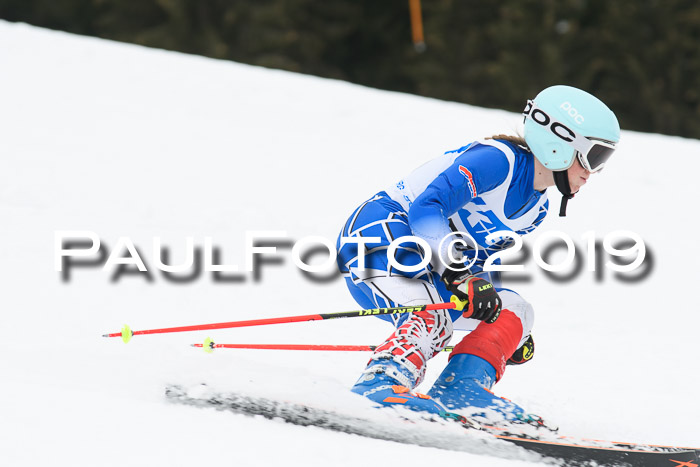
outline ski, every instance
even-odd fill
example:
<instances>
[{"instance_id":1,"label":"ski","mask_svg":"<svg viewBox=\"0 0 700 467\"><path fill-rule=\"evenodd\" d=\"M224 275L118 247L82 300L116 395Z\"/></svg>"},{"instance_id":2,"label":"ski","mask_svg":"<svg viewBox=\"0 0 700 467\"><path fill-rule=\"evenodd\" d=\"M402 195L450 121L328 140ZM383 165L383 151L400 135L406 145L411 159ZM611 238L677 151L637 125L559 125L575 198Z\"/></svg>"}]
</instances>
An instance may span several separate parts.
<instances>
[{"instance_id":1,"label":"ski","mask_svg":"<svg viewBox=\"0 0 700 467\"><path fill-rule=\"evenodd\" d=\"M642 467L697 467L700 460L700 450L690 448L644 445L616 442L602 442L598 441L593 444L581 444L585 441L575 439L568 442L566 438L555 440L541 440L510 434L494 434L497 438L511 442L530 451L536 452L544 456L564 460L566 465L583 466L619 466Z\"/></svg>"},{"instance_id":2,"label":"ski","mask_svg":"<svg viewBox=\"0 0 700 467\"><path fill-rule=\"evenodd\" d=\"M168 385L165 389L166 398L170 402L204 408L211 408L245 415L260 416L272 420L281 420L287 423L308 427L316 427L333 431L382 440L427 447L514 459L542 462L543 456L495 439L476 430L472 431L477 435L473 437L464 436L464 430L460 424L447 421L435 415L411 412L399 417L394 413L378 410L364 416L292 402L255 396L234 392L216 392L203 385L188 388L178 385Z\"/></svg>"},{"instance_id":3,"label":"ski","mask_svg":"<svg viewBox=\"0 0 700 467\"><path fill-rule=\"evenodd\" d=\"M254 396L233 392L215 392L203 385L190 389L177 385L167 385L165 392L166 398L172 402L200 407L210 407L241 414L262 416L269 419L278 419L295 425L316 427L371 438L435 448L537 462L558 463L563 462L568 466L693 467L700 467L700 449L578 439L563 436L545 435L540 436L528 430L519 431L516 427L505 428L473 423L463 417L455 418L462 423L453 423L431 414L414 413L388 419L379 419L370 416L364 417L287 401Z\"/></svg>"}]
</instances>

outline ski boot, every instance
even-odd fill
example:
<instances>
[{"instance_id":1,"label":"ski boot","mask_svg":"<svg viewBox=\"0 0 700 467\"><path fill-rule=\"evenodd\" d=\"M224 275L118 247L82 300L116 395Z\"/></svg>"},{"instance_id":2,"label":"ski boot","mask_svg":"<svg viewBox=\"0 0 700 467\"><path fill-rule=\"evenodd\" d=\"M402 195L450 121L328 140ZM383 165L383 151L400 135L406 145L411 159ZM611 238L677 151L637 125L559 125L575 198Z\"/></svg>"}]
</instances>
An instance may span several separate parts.
<instances>
[{"instance_id":1,"label":"ski boot","mask_svg":"<svg viewBox=\"0 0 700 467\"><path fill-rule=\"evenodd\" d=\"M481 422L499 425L500 424L523 423L552 431L557 431L555 427L548 426L539 416L529 414L520 406L506 399L494 395L490 390L496 381L496 370L492 365L482 358L468 354L457 354L452 356L448 364L427 394L441 403L450 411L457 411Z\"/></svg>"},{"instance_id":2,"label":"ski boot","mask_svg":"<svg viewBox=\"0 0 700 467\"><path fill-rule=\"evenodd\" d=\"M408 386L414 377L407 369L390 359L378 359L371 362L365 370L359 379L351 389L352 392L359 394L385 407L404 407L410 410L435 414L442 416L447 412L446 408L439 402L426 395L411 391Z\"/></svg>"}]
</instances>

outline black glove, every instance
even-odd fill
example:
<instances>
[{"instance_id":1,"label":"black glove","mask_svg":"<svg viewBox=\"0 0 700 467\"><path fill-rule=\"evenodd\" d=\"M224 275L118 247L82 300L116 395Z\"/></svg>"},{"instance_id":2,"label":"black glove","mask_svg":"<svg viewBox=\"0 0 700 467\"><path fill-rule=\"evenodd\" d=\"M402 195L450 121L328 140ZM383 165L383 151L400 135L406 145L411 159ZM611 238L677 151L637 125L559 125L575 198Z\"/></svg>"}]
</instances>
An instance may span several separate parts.
<instances>
[{"instance_id":1,"label":"black glove","mask_svg":"<svg viewBox=\"0 0 700 467\"><path fill-rule=\"evenodd\" d=\"M525 363L529 361L533 358L535 349L534 342L531 334L523 345L515 351L511 357L507 360L506 365L519 365Z\"/></svg>"},{"instance_id":2,"label":"black glove","mask_svg":"<svg viewBox=\"0 0 700 467\"><path fill-rule=\"evenodd\" d=\"M502 302L498 294L491 283L485 280L472 275L467 271L455 271L448 268L443 274L441 279L446 286L447 290L453 293L451 301L457 304L457 309L463 312L463 317L476 319L491 323L495 322L500 315Z\"/></svg>"}]
</instances>

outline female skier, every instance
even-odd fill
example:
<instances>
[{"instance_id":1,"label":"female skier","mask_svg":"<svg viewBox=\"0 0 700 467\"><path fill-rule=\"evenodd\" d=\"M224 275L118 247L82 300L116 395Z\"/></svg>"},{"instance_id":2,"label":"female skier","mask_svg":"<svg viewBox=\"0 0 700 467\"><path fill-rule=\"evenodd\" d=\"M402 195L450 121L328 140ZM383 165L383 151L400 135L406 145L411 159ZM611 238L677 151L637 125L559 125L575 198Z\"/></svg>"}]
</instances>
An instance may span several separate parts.
<instances>
[{"instance_id":1,"label":"female skier","mask_svg":"<svg viewBox=\"0 0 700 467\"><path fill-rule=\"evenodd\" d=\"M512 290L501 288L498 273L483 270L488 256L511 245L513 236L532 232L548 214L547 187L556 185L562 195L560 215L565 215L567 201L585 184L590 174L600 171L620 140L620 129L615 115L603 102L583 91L569 86L554 86L541 91L526 107L524 113L524 138L500 135L477 141L433 159L387 189L381 191L358 207L348 219L338 239L338 265L355 300L364 308L410 306L453 301L458 309L379 316L393 322L397 329L377 349L352 390L382 405L395 405L437 413L456 410L474 416L538 424L540 418L526 413L522 408L489 392L491 388L503 375L507 364L521 364L531 359L535 348L531 335L534 317L532 306ZM451 339L454 329L469 332L453 349L448 364L426 396L411 391L424 379L427 361L443 349ZM414 235L430 247L430 253L408 238L392 253L397 263L408 267L397 268L388 261L387 250L393 240ZM409 272L401 270L420 265L429 253L432 257L426 266ZM358 248L365 248L364 255L358 255ZM493 238L488 234L506 231Z\"/></svg>"}]
</instances>

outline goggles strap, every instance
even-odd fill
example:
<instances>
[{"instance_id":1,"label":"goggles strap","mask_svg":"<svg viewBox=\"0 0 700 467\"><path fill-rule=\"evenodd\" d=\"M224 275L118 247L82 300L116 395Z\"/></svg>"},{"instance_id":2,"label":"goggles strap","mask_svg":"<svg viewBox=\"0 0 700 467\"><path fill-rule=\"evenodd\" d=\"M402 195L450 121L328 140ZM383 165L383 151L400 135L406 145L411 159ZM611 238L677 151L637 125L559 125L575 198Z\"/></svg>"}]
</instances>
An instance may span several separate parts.
<instances>
[{"instance_id":1,"label":"goggles strap","mask_svg":"<svg viewBox=\"0 0 700 467\"><path fill-rule=\"evenodd\" d=\"M555 183L562 196L559 215L561 217L565 217L568 201L574 197L571 191L570 185L568 179L568 169L563 171L558 171L553 173Z\"/></svg>"}]
</instances>

